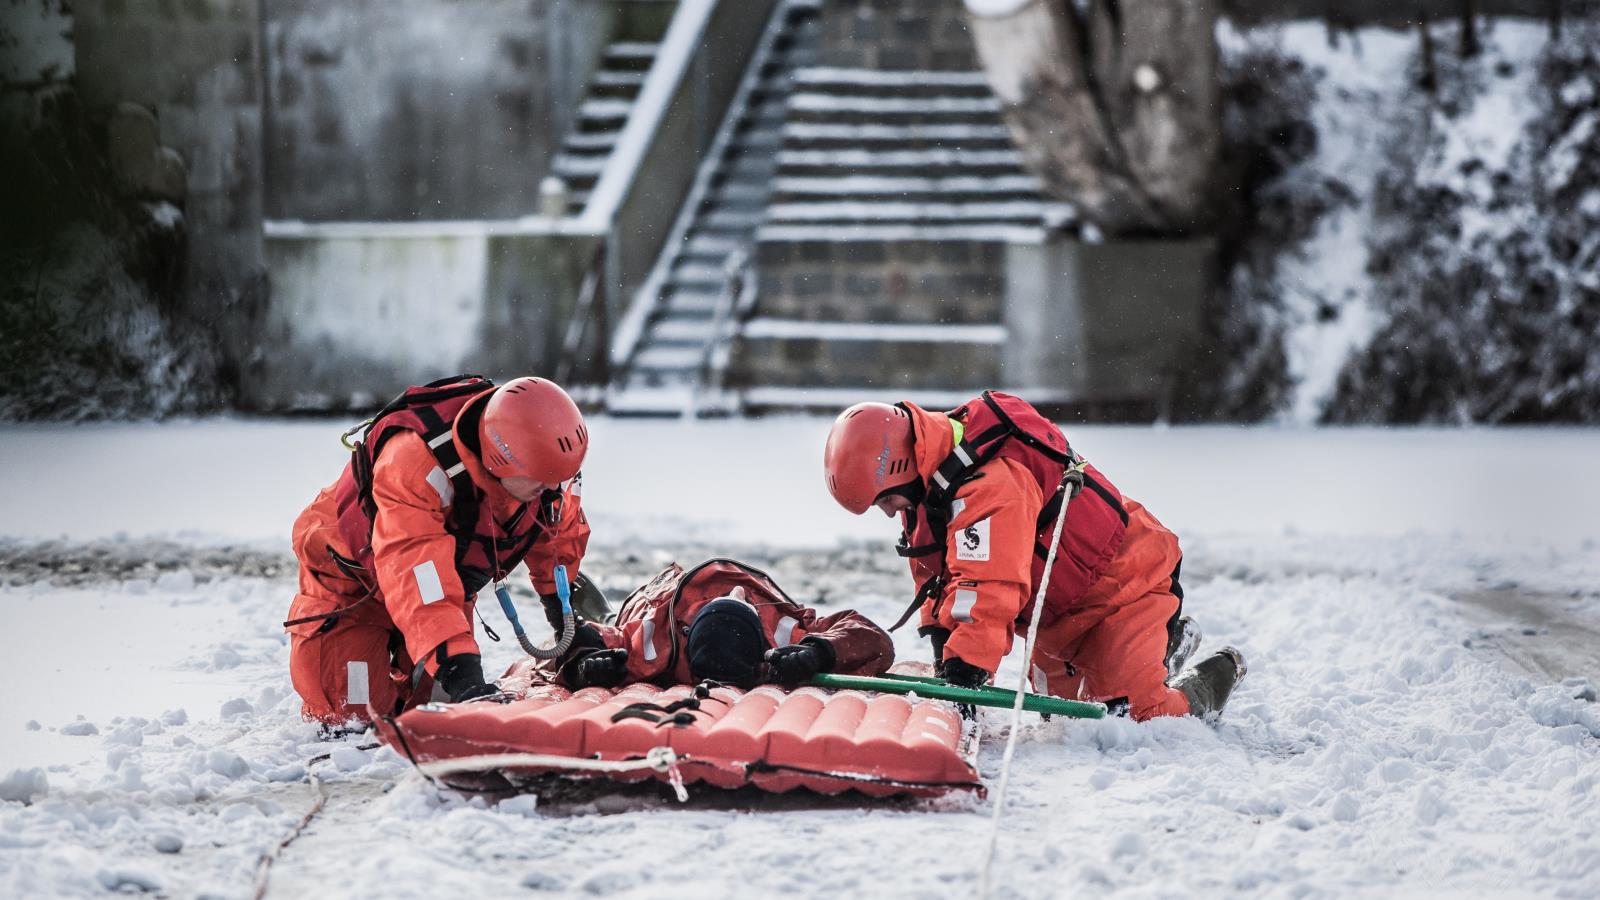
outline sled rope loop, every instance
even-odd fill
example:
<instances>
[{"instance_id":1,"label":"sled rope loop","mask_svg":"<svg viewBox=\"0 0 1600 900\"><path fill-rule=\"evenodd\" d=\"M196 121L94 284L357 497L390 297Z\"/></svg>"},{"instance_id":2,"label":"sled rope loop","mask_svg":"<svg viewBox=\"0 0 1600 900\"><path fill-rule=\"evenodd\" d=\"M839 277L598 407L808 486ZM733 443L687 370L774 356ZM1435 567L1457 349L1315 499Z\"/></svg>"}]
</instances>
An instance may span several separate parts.
<instances>
[{"instance_id":1,"label":"sled rope loop","mask_svg":"<svg viewBox=\"0 0 1600 900\"><path fill-rule=\"evenodd\" d=\"M1057 515L1046 561L1034 602L1024 649L1022 669L1013 703L1010 729L1003 754L1000 779L996 790L991 832L982 867L979 898L990 897L991 872L1003 815L1009 773L1021 724L1023 707L1046 592L1060 543L1068 507L1083 487L1087 462L1077 459L1063 471L1061 486L1066 492Z\"/></svg>"},{"instance_id":2,"label":"sled rope loop","mask_svg":"<svg viewBox=\"0 0 1600 900\"><path fill-rule=\"evenodd\" d=\"M515 767L536 768L550 768L574 771L621 773L648 770L666 774L679 802L687 802L688 796L684 781L678 767L681 758L669 746L657 746L650 749L642 759L616 760L587 759L556 755L523 753L489 754L413 763L420 773L431 780L458 774Z\"/></svg>"}]
</instances>

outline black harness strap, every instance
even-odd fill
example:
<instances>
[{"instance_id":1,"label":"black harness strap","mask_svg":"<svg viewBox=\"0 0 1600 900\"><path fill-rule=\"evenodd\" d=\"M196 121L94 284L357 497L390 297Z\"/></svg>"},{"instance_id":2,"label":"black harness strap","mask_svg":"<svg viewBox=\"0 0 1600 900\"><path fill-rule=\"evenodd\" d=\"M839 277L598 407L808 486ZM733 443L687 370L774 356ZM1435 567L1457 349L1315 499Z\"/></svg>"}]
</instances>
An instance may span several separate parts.
<instances>
[{"instance_id":1,"label":"black harness strap","mask_svg":"<svg viewBox=\"0 0 1600 900\"><path fill-rule=\"evenodd\" d=\"M943 576L934 576L926 581L920 588L915 597L888 631L892 632L903 626L909 619L926 601L929 596L942 590L943 584Z\"/></svg>"}]
</instances>

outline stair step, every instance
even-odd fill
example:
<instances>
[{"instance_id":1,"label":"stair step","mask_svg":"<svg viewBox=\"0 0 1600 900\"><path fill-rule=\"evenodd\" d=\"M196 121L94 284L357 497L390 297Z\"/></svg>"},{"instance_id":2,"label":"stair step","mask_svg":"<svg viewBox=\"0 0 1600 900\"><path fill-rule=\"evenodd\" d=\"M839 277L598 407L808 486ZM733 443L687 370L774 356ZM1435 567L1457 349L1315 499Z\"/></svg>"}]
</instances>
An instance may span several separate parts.
<instances>
[{"instance_id":1,"label":"stair step","mask_svg":"<svg viewBox=\"0 0 1600 900\"><path fill-rule=\"evenodd\" d=\"M725 237L709 235L693 235L681 246L679 253L699 257L714 257L718 259L724 259L744 246L744 242Z\"/></svg>"},{"instance_id":2,"label":"stair step","mask_svg":"<svg viewBox=\"0 0 1600 900\"><path fill-rule=\"evenodd\" d=\"M796 92L790 96L788 103L788 120L798 122L850 122L886 124L906 124L917 122L932 124L966 124L991 125L1000 122L1000 104L995 98L967 98L943 96L923 98L878 95L864 96L838 96L808 92Z\"/></svg>"},{"instance_id":3,"label":"stair step","mask_svg":"<svg viewBox=\"0 0 1600 900\"><path fill-rule=\"evenodd\" d=\"M699 221L699 227L704 230L721 233L749 231L760 225L763 219L762 213L717 209L704 214Z\"/></svg>"},{"instance_id":4,"label":"stair step","mask_svg":"<svg viewBox=\"0 0 1600 900\"><path fill-rule=\"evenodd\" d=\"M927 176L944 174L970 176L1016 174L1021 171L1021 156L1014 149L998 150L937 149L876 151L866 150L782 150L776 162L785 175L846 176L856 174Z\"/></svg>"},{"instance_id":5,"label":"stair step","mask_svg":"<svg viewBox=\"0 0 1600 900\"><path fill-rule=\"evenodd\" d=\"M649 345L640 348L634 355L633 370L676 371L692 375L699 367L704 357L703 346Z\"/></svg>"},{"instance_id":6,"label":"stair step","mask_svg":"<svg viewBox=\"0 0 1600 900\"><path fill-rule=\"evenodd\" d=\"M907 97L925 97L944 96L974 98L992 98L992 92L982 71L883 70L847 68L818 67L795 69L790 78L798 90L840 96L887 95Z\"/></svg>"},{"instance_id":7,"label":"stair step","mask_svg":"<svg viewBox=\"0 0 1600 900\"><path fill-rule=\"evenodd\" d=\"M826 178L802 176L784 176L773 179L770 192L773 196L843 198L903 195L964 195L987 198L993 195L1018 195L1024 197L1038 197L1041 185L1030 175L1018 174L989 177L957 176L938 178L907 176L856 175Z\"/></svg>"},{"instance_id":8,"label":"stair step","mask_svg":"<svg viewBox=\"0 0 1600 900\"><path fill-rule=\"evenodd\" d=\"M671 291L663 297L667 315L690 314L708 315L713 313L722 301L722 294L720 290L690 289L680 289Z\"/></svg>"},{"instance_id":9,"label":"stair step","mask_svg":"<svg viewBox=\"0 0 1600 900\"><path fill-rule=\"evenodd\" d=\"M598 155L572 156L564 154L559 154L551 165L554 172L564 178L571 176L583 176L596 177L602 172L609 159L609 155Z\"/></svg>"},{"instance_id":10,"label":"stair step","mask_svg":"<svg viewBox=\"0 0 1600 900\"><path fill-rule=\"evenodd\" d=\"M1006 149L1011 147L1009 132L1002 124L911 124L891 125L872 123L851 124L841 123L788 122L783 127L781 136L785 145L802 149L824 149L828 147L874 149L908 149L924 145L949 145L953 148L970 149Z\"/></svg>"},{"instance_id":11,"label":"stair step","mask_svg":"<svg viewBox=\"0 0 1600 900\"><path fill-rule=\"evenodd\" d=\"M591 87L616 88L627 88L638 89L645 83L647 71L635 70L625 70L601 69L595 73L591 82Z\"/></svg>"},{"instance_id":12,"label":"stair step","mask_svg":"<svg viewBox=\"0 0 1600 900\"><path fill-rule=\"evenodd\" d=\"M589 123L615 123L625 121L633 106L633 101L613 98L588 98L581 103L578 112L580 120Z\"/></svg>"},{"instance_id":13,"label":"stair step","mask_svg":"<svg viewBox=\"0 0 1600 900\"><path fill-rule=\"evenodd\" d=\"M664 319L657 322L651 328L650 338L652 342L659 341L685 345L693 344L702 348L709 337L712 321L710 317L677 317L670 319Z\"/></svg>"},{"instance_id":14,"label":"stair step","mask_svg":"<svg viewBox=\"0 0 1600 900\"><path fill-rule=\"evenodd\" d=\"M1048 203L1033 200L994 202L963 203L839 202L774 204L768 208L769 220L774 224L863 223L907 222L912 223L961 222L1036 224L1046 219Z\"/></svg>"},{"instance_id":15,"label":"stair step","mask_svg":"<svg viewBox=\"0 0 1600 900\"><path fill-rule=\"evenodd\" d=\"M699 288L720 291L726 283L726 278L721 266L690 263L675 267L668 276L670 282L673 286Z\"/></svg>"},{"instance_id":16,"label":"stair step","mask_svg":"<svg viewBox=\"0 0 1600 900\"><path fill-rule=\"evenodd\" d=\"M647 70L652 65L660 47L659 43L627 41L613 43L607 46L603 55L603 67L612 70L626 69L633 70Z\"/></svg>"},{"instance_id":17,"label":"stair step","mask_svg":"<svg viewBox=\"0 0 1600 900\"><path fill-rule=\"evenodd\" d=\"M610 153L621 133L619 130L576 132L569 133L563 143L563 152L573 153L596 152Z\"/></svg>"}]
</instances>

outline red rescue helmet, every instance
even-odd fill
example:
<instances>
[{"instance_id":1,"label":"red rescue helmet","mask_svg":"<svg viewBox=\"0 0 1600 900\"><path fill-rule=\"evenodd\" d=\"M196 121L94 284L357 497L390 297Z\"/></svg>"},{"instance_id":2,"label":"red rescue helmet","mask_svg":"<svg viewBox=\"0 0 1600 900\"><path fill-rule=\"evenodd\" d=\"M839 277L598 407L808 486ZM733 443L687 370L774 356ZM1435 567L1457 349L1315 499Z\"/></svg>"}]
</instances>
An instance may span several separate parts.
<instances>
[{"instance_id":1,"label":"red rescue helmet","mask_svg":"<svg viewBox=\"0 0 1600 900\"><path fill-rule=\"evenodd\" d=\"M505 383L493 392L484 411L480 430L484 467L496 478L524 477L552 486L566 481L578 473L587 450L588 436L581 412L567 393L555 383L542 378L520 377Z\"/></svg>"},{"instance_id":2,"label":"red rescue helmet","mask_svg":"<svg viewBox=\"0 0 1600 900\"><path fill-rule=\"evenodd\" d=\"M870 508L884 491L904 485L916 479L913 451L913 431L909 414L902 408L884 403L864 402L850 407L842 412L833 425L826 442L824 464L828 489L838 503L853 514L860 515Z\"/></svg>"}]
</instances>

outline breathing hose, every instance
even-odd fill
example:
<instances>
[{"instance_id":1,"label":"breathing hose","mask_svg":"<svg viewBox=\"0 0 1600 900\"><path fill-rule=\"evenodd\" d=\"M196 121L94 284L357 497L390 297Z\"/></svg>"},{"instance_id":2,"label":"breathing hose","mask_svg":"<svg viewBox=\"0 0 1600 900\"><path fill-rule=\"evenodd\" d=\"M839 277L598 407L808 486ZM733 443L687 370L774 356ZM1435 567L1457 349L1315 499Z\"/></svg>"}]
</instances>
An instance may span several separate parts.
<instances>
[{"instance_id":1,"label":"breathing hose","mask_svg":"<svg viewBox=\"0 0 1600 900\"><path fill-rule=\"evenodd\" d=\"M502 581L495 584L495 594L506 617L511 624L517 640L526 653L535 659L546 660L556 659L564 655L572 645L576 632L576 617L571 605L571 588L564 563L555 567L554 576L562 612L562 632L556 644L546 649L535 645L525 632L507 588Z\"/></svg>"}]
</instances>

